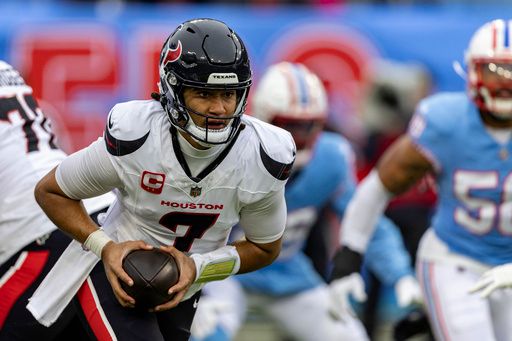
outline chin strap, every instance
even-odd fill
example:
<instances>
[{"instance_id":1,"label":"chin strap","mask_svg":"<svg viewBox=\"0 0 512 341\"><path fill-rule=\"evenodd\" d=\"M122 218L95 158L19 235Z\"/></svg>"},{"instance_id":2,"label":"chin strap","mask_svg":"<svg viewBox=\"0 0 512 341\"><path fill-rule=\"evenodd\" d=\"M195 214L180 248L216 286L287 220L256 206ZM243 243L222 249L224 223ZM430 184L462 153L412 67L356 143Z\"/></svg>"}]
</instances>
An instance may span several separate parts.
<instances>
[{"instance_id":1,"label":"chin strap","mask_svg":"<svg viewBox=\"0 0 512 341\"><path fill-rule=\"evenodd\" d=\"M161 98L163 97L160 93L154 92L152 92L150 96L151 96L151 98L161 103L162 103L162 102Z\"/></svg>"}]
</instances>

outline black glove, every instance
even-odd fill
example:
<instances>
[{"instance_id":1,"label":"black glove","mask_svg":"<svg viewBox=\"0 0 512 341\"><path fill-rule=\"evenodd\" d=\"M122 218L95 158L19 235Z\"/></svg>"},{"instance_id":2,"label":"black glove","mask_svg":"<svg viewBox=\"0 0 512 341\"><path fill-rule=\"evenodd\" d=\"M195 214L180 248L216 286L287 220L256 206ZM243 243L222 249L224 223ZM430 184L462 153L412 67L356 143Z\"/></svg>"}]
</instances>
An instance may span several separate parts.
<instances>
[{"instance_id":1,"label":"black glove","mask_svg":"<svg viewBox=\"0 0 512 341\"><path fill-rule=\"evenodd\" d=\"M362 262L362 255L344 246L337 251L334 257L334 267L329 285L329 292L331 297L329 311L334 319L343 320L347 315L355 316L350 301L350 297L359 302L363 302L367 299L364 282L359 273Z\"/></svg>"},{"instance_id":2,"label":"black glove","mask_svg":"<svg viewBox=\"0 0 512 341\"><path fill-rule=\"evenodd\" d=\"M358 273L361 269L362 264L363 260L363 255L358 252L352 250L346 246L342 246L336 253L333 259L333 263L334 267L331 276L331 281L337 279L348 276L353 273Z\"/></svg>"}]
</instances>

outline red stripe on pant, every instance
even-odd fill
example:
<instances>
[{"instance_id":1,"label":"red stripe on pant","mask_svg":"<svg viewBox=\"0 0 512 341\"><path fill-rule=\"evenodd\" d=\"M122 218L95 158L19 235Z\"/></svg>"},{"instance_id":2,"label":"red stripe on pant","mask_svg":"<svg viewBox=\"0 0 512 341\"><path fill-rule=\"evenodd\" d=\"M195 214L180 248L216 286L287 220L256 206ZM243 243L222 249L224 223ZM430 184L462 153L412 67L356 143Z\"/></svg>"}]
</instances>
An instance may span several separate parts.
<instances>
[{"instance_id":1,"label":"red stripe on pant","mask_svg":"<svg viewBox=\"0 0 512 341\"><path fill-rule=\"evenodd\" d=\"M101 307L98 308L98 305L96 301L96 297L93 293L94 288L93 288L89 277L80 288L77 294L78 299L82 308L84 314L96 338L100 341L109 341L113 339L106 325L100 312Z\"/></svg>"},{"instance_id":2,"label":"red stripe on pant","mask_svg":"<svg viewBox=\"0 0 512 341\"><path fill-rule=\"evenodd\" d=\"M21 295L28 289L41 273L47 261L49 255L49 251L31 251L27 252L22 252L15 265L18 267L5 283L0 286L0 329L2 328L9 313L13 306ZM21 264L17 264L21 259ZM22 257L26 258L22 261Z\"/></svg>"}]
</instances>

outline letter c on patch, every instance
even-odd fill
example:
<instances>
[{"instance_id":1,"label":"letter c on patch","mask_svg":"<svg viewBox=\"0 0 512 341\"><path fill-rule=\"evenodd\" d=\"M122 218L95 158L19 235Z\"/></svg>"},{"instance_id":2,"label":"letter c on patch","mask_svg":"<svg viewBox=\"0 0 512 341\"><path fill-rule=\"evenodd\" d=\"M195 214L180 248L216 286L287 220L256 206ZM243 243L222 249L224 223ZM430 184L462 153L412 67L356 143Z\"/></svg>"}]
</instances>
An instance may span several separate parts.
<instances>
[{"instance_id":1,"label":"letter c on patch","mask_svg":"<svg viewBox=\"0 0 512 341\"><path fill-rule=\"evenodd\" d=\"M155 173L147 171L143 171L141 178L141 188L150 193L155 194L161 194L164 186L165 180L165 174L159 173Z\"/></svg>"}]
</instances>

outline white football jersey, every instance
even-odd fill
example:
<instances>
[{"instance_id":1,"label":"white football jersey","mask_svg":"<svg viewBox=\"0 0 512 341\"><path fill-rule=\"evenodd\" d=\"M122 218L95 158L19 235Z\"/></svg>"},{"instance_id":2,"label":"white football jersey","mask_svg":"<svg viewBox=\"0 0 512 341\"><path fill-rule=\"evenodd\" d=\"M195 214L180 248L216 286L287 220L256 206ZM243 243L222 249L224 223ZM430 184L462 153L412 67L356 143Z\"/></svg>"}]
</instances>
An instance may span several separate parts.
<instances>
[{"instance_id":1,"label":"white football jersey","mask_svg":"<svg viewBox=\"0 0 512 341\"><path fill-rule=\"evenodd\" d=\"M213 250L225 245L232 227L239 222L245 232L246 238L257 243L268 243L276 240L283 234L286 217L286 205L284 201L284 187L295 157L295 146L289 132L244 115L241 130L212 163L204 165L204 169L195 177L191 175L179 145L182 141L170 132L173 128L159 102L151 100L146 101L134 101L118 104L110 112L104 137L64 161L57 171L57 181L64 192L72 198L82 198L100 193L113 188L117 188L118 199L124 208L117 219L107 219L116 225L118 241L142 239L154 245L172 245L182 251L190 253L201 253Z\"/></svg>"},{"instance_id":2,"label":"white football jersey","mask_svg":"<svg viewBox=\"0 0 512 341\"><path fill-rule=\"evenodd\" d=\"M32 88L28 86L18 72L7 63L0 61L0 188L2 193L0 197L0 264L4 262L20 249L57 228L47 217L36 202L34 196L34 188L40 178L50 171L66 157L65 153L56 147L48 119L44 116L32 94Z\"/></svg>"},{"instance_id":3,"label":"white football jersey","mask_svg":"<svg viewBox=\"0 0 512 341\"><path fill-rule=\"evenodd\" d=\"M0 60L0 186L2 193L0 197L0 264L5 261L21 248L56 228L43 213L34 198L34 186L41 177L58 164L66 155L53 144L53 137L47 122L32 95L32 89L26 85L19 73L8 64Z\"/></svg>"}]
</instances>

